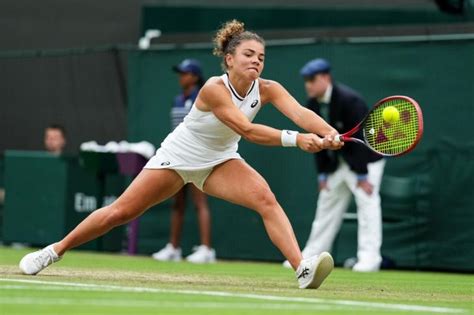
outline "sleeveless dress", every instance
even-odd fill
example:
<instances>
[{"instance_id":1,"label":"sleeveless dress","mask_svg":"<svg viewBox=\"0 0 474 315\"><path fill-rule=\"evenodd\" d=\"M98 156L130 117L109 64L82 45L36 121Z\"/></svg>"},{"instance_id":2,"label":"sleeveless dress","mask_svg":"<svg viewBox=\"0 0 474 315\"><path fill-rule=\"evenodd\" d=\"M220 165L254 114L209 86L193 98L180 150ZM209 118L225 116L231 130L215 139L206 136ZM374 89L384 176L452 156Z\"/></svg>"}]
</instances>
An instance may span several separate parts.
<instances>
[{"instance_id":1,"label":"sleeveless dress","mask_svg":"<svg viewBox=\"0 0 474 315\"><path fill-rule=\"evenodd\" d=\"M199 110L194 103L191 110L182 123L167 136L156 153L145 166L146 169L173 169L182 177L185 183L192 182L202 190L205 180L212 171L213 167L231 159L243 159L237 151L241 136L225 125L211 112L204 112ZM244 97L239 95L230 83L228 73L220 77L231 94L233 103L252 121L261 107L258 79L254 81Z\"/></svg>"}]
</instances>

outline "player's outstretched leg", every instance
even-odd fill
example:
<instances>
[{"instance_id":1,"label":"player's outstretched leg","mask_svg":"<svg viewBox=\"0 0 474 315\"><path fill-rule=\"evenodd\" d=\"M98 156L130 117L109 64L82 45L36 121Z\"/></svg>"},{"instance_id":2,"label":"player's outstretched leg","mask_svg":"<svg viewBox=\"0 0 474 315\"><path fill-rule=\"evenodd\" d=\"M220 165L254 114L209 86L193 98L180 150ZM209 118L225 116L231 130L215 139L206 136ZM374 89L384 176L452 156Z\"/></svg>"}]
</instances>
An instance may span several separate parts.
<instances>
[{"instance_id":1,"label":"player's outstretched leg","mask_svg":"<svg viewBox=\"0 0 474 315\"><path fill-rule=\"evenodd\" d=\"M307 259L303 259L295 236L291 225L285 213L277 201L264 178L246 163L240 160L230 160L216 167L206 181L204 187L204 191L208 194L257 211L261 216L264 222L265 227L270 238L288 260L296 272L296 276L299 283L299 288L318 288L334 267L333 259L329 253L323 253L318 256L314 256Z\"/></svg>"},{"instance_id":2,"label":"player's outstretched leg","mask_svg":"<svg viewBox=\"0 0 474 315\"><path fill-rule=\"evenodd\" d=\"M171 170L154 170L144 169L135 179L122 195L111 205L101 208L95 211L85 219L72 231L63 239L57 243L50 245L43 249L26 255L20 262L19 266L24 274L34 275L53 263L60 260L63 254L68 250L78 246L96 238L104 234L113 228L131 221L152 206L168 198L174 194L183 186L183 182L180 176L175 172Z\"/></svg>"}]
</instances>

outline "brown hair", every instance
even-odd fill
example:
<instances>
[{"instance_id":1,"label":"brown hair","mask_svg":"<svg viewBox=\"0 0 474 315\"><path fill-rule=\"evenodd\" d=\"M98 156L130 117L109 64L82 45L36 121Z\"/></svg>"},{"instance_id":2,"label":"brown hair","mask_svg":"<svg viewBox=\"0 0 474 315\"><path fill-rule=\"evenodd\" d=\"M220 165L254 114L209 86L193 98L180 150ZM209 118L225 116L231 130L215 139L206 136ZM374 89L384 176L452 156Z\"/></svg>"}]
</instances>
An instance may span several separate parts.
<instances>
[{"instance_id":1,"label":"brown hair","mask_svg":"<svg viewBox=\"0 0 474 315\"><path fill-rule=\"evenodd\" d=\"M244 23L234 19L223 24L221 28L217 32L213 40L214 44L213 55L223 58L222 67L225 71L227 69L227 65L225 59L225 55L235 53L236 46L239 46L242 41L249 40L254 40L261 43L261 44L265 45L264 40L259 35L255 33L250 31L246 31L244 27Z\"/></svg>"}]
</instances>

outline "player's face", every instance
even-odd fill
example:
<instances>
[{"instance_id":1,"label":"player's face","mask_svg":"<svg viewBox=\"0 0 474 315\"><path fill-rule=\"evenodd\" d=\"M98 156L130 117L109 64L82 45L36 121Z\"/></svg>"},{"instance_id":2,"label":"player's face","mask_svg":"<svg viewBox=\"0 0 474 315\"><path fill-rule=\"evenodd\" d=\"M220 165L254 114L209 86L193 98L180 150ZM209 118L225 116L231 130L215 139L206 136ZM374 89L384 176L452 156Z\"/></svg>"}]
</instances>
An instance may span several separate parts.
<instances>
[{"instance_id":1,"label":"player's face","mask_svg":"<svg viewBox=\"0 0 474 315\"><path fill-rule=\"evenodd\" d=\"M46 150L52 153L59 154L61 153L65 145L65 139L61 131L62 130L49 128L45 130L45 134L44 143Z\"/></svg>"},{"instance_id":2,"label":"player's face","mask_svg":"<svg viewBox=\"0 0 474 315\"><path fill-rule=\"evenodd\" d=\"M235 72L244 77L252 81L256 79L260 76L262 72L264 67L265 49L263 45L259 42L255 40L247 40L242 42L237 47L233 55L230 54L226 56L226 61L228 66L228 70Z\"/></svg>"},{"instance_id":3,"label":"player's face","mask_svg":"<svg viewBox=\"0 0 474 315\"><path fill-rule=\"evenodd\" d=\"M318 74L310 78L306 78L305 81L305 87L308 97L313 98L318 98L323 97L323 96L325 92L328 87L331 80L330 75L326 74Z\"/></svg>"}]
</instances>

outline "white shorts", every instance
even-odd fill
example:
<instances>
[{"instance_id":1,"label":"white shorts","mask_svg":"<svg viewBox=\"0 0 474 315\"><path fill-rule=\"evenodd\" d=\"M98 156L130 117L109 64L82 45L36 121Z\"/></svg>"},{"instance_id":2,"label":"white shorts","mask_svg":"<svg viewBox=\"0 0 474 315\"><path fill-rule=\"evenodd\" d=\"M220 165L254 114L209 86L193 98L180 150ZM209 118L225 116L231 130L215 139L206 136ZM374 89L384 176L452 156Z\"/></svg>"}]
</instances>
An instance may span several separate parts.
<instances>
[{"instance_id":1,"label":"white shorts","mask_svg":"<svg viewBox=\"0 0 474 315\"><path fill-rule=\"evenodd\" d=\"M146 169L170 169L176 171L180 176L183 180L185 184L189 183L193 183L197 188L203 191L203 187L206 180L213 170L215 166L223 163L226 161L233 159L242 159L240 156L236 157L230 157L219 162L215 165L211 167L192 169L181 169L172 165L170 159L165 150L159 149L156 154L156 155L152 157L144 167Z\"/></svg>"},{"instance_id":2,"label":"white shorts","mask_svg":"<svg viewBox=\"0 0 474 315\"><path fill-rule=\"evenodd\" d=\"M197 139L181 124L165 139L156 153L143 168L148 169L171 169L176 171L182 178L185 184L192 183L202 191L205 181L212 171L214 167L227 161L233 159L238 159L242 160L242 157L232 148L226 151L214 150L201 145Z\"/></svg>"},{"instance_id":3,"label":"white shorts","mask_svg":"<svg viewBox=\"0 0 474 315\"><path fill-rule=\"evenodd\" d=\"M210 169L196 170L192 171L186 170L175 170L181 177L183 180L185 184L190 183L194 184L199 190L204 191L203 188L205 182L213 170L213 168L208 168Z\"/></svg>"}]
</instances>

